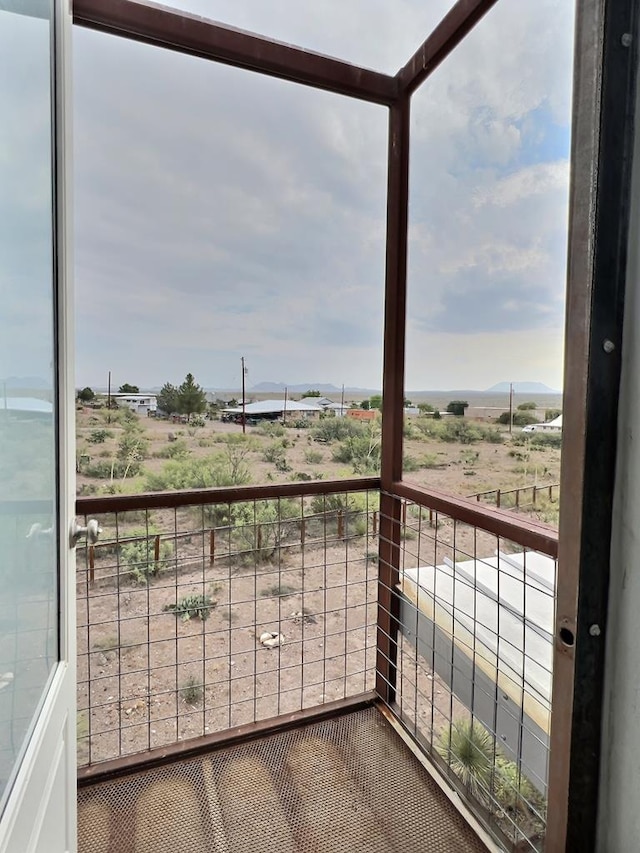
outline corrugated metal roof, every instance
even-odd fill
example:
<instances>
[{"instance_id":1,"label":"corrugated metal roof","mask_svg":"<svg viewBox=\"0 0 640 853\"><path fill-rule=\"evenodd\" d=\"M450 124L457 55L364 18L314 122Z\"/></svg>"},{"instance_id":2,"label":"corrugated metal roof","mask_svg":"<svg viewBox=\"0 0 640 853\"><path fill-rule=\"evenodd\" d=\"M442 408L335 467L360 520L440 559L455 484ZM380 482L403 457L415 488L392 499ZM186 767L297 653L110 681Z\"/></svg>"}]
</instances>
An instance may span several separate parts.
<instances>
[{"instance_id":1,"label":"corrugated metal roof","mask_svg":"<svg viewBox=\"0 0 640 853\"><path fill-rule=\"evenodd\" d=\"M274 414L286 412L323 412L322 408L318 406L314 406L291 400L286 400L286 407L284 400L264 400L246 404L245 409L246 416L259 415ZM242 407L225 408L224 412L242 414Z\"/></svg>"}]
</instances>

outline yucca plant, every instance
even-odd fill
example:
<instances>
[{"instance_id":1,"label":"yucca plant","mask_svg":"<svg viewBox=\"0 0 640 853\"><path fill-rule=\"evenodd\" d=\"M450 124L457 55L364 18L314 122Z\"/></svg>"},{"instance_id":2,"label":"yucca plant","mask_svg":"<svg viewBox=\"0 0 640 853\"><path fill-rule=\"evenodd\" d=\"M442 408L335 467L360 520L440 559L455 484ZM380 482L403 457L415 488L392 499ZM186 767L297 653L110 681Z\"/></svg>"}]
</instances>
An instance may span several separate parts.
<instances>
[{"instance_id":1,"label":"yucca plant","mask_svg":"<svg viewBox=\"0 0 640 853\"><path fill-rule=\"evenodd\" d=\"M447 763L471 794L480 800L485 800L490 787L494 763L494 740L483 726L473 720L457 721L442 733L435 747L437 752Z\"/></svg>"}]
</instances>

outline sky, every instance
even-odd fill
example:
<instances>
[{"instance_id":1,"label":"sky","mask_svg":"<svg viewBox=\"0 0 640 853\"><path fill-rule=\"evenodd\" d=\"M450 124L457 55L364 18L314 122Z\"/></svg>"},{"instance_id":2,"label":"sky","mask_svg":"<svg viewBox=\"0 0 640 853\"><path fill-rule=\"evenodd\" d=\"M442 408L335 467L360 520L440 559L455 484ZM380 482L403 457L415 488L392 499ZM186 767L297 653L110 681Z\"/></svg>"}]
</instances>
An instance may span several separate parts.
<instances>
[{"instance_id":1,"label":"sky","mask_svg":"<svg viewBox=\"0 0 640 853\"><path fill-rule=\"evenodd\" d=\"M241 356L246 357L249 387L262 381L381 387L386 183L387 109L78 28L74 30L74 116L76 352L76 384L104 386L110 369L115 383L129 382L145 387L180 382L189 371L207 388L238 388ZM565 282L573 4L564 0L502 0L416 93L412 101L406 389L484 389L500 381L534 380L561 388ZM403 64L450 6L443 0L326 0L313 6L292 0L184 0L174 6L392 74Z\"/></svg>"}]
</instances>

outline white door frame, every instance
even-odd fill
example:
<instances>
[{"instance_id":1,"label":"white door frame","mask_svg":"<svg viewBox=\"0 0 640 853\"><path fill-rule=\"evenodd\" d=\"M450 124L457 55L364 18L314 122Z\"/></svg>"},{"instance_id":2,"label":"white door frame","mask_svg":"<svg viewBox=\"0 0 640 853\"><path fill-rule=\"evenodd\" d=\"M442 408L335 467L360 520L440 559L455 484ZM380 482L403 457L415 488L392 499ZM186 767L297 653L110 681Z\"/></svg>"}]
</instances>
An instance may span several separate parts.
<instances>
[{"instance_id":1,"label":"white door frame","mask_svg":"<svg viewBox=\"0 0 640 853\"><path fill-rule=\"evenodd\" d=\"M71 0L54 0L54 22L55 36L53 81L54 101L54 180L55 257L54 274L57 283L55 296L57 380L59 527L59 616L60 659L52 674L33 730L0 822L0 853L76 853L76 720L75 553L69 548L69 531L75 508L75 421L74 330L72 274L71 141Z\"/></svg>"}]
</instances>

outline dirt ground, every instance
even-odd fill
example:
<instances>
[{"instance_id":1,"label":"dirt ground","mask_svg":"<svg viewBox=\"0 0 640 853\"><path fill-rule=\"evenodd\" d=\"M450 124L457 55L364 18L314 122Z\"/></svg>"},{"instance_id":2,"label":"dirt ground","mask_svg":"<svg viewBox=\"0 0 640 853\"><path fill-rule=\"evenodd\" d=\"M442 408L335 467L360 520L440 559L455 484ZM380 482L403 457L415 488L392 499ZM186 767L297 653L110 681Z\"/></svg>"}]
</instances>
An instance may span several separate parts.
<instances>
[{"instance_id":1,"label":"dirt ground","mask_svg":"<svg viewBox=\"0 0 640 853\"><path fill-rule=\"evenodd\" d=\"M78 552L78 728L80 765L132 753L313 706L374 687L377 598L377 543L372 502L356 526L340 531L331 515L318 535L301 536L299 522L267 559L247 559L222 529L217 532L213 564L210 559L210 530L196 510L158 511L118 518L101 517L106 542L148 532L147 547L152 549L156 533L163 536L158 572L145 583L135 579L120 559L122 543L96 550L94 580L89 582L88 552ZM407 480L455 494L467 495L486 490L558 482L560 451L546 448L524 457L512 443L449 444L419 436L415 430L405 441L405 457L430 460L430 466L405 475ZM192 459L224 452L226 436L241 434L241 427L213 421L198 429L145 417L139 421L149 445L142 476L111 482L81 473L88 463L114 458L123 426L105 423L106 412L78 412L79 493L145 490L145 473L162 471L170 436L186 442ZM256 428L247 428L251 447L245 458L253 483L291 481L298 474L335 480L354 475L349 466L333 461L333 445L315 443L309 429L287 429L286 471L265 460L264 451L275 440ZM497 539L443 519L431 524L425 512L410 506L403 533L405 566L463 556L485 556L495 552ZM408 684L401 699L405 711L431 738L449 719L465 712L436 676L424 670L418 690L430 700L418 703ZM187 622L166 608L194 595L210 597L204 620L194 613ZM263 631L283 635L283 644L270 649L259 642ZM541 500L534 514L548 521L549 507ZM103 441L91 444L90 437L100 428L109 431Z\"/></svg>"},{"instance_id":2,"label":"dirt ground","mask_svg":"<svg viewBox=\"0 0 640 853\"><path fill-rule=\"evenodd\" d=\"M407 419L409 435L404 437L404 456L417 466L428 465L405 473L406 481L457 495L467 496L494 489L507 490L536 484L541 486L560 482L560 450L555 448L532 448L527 452L514 445L504 426L504 444L493 444L483 441L472 444L448 443L423 435L415 426L415 421ZM306 478L341 479L355 476L350 465L334 461L335 444L322 444L313 440L312 429L286 428L286 470L281 470L273 463L265 461L264 451L277 440L265 434L260 426L246 426L250 449L246 457L252 483L283 482ZM139 422L149 443L148 457L143 462L143 475L114 481L119 492L145 491L145 472L160 472L168 460L160 456L170 445L169 437L178 438L187 444L190 457L196 459L223 452L225 437L242 435L242 426L206 420L205 426L196 428L159 419L140 417ZM79 494L88 494L104 490L109 484L108 478L98 479L87 476L82 472L88 458L92 462L112 459L123 430L119 424L105 424L107 412L85 409L77 412L77 432L78 452L83 458L77 478ZM89 436L97 429L106 429L113 434L100 444L89 444ZM318 454L319 461L309 461Z\"/></svg>"}]
</instances>

